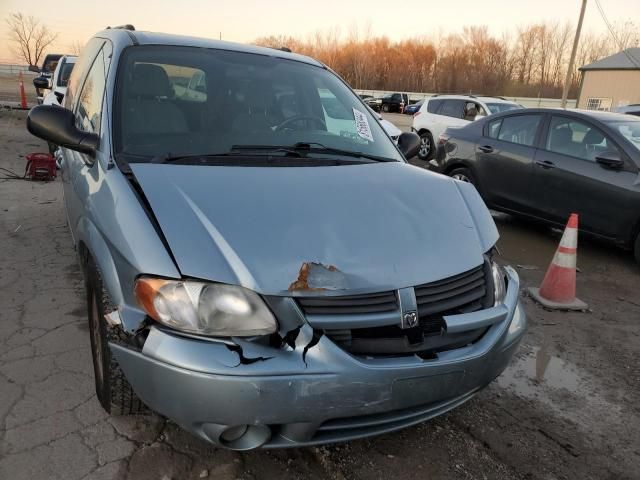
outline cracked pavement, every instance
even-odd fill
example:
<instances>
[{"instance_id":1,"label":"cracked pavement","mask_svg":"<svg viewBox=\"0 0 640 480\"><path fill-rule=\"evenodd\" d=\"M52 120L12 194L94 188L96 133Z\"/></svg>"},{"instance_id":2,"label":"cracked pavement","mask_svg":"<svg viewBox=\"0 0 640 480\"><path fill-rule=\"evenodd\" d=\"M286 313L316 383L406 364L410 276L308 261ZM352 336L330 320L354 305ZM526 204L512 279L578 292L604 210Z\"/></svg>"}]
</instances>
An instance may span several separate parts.
<instances>
[{"instance_id":1,"label":"cracked pavement","mask_svg":"<svg viewBox=\"0 0 640 480\"><path fill-rule=\"evenodd\" d=\"M637 320L640 316L640 300L637 291L639 271L624 254L596 245L581 246L579 290L594 310L588 314L565 314L545 312L523 298L532 325L520 353L503 376L467 404L450 413L425 424L375 438L325 447L240 453L217 448L195 438L161 416L109 417L101 408L95 396L83 283L65 218L60 181L45 183L0 179L0 479L241 479L322 478L348 479L428 478L503 479L636 478L640 463L640 367L637 362L640 346ZM558 240L558 234L498 217L503 255L508 262L526 266L520 270L525 286L538 283ZM22 173L25 153L46 150L46 144L25 132L25 112L0 111L0 166Z\"/></svg>"}]
</instances>

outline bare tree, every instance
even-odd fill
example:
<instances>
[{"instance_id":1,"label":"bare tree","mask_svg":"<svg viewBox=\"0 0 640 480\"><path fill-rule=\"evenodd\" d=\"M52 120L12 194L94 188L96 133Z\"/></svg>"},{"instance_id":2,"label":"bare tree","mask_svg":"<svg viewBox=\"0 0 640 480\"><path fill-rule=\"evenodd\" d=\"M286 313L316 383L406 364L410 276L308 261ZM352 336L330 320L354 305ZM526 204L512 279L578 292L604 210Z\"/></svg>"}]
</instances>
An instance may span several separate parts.
<instances>
[{"instance_id":1,"label":"bare tree","mask_svg":"<svg viewBox=\"0 0 640 480\"><path fill-rule=\"evenodd\" d=\"M10 13L6 20L9 30L9 38L13 45L13 52L30 65L38 65L46 48L56 40L58 34L52 31L38 19L33 16L27 16L21 13Z\"/></svg>"},{"instance_id":2,"label":"bare tree","mask_svg":"<svg viewBox=\"0 0 640 480\"><path fill-rule=\"evenodd\" d=\"M81 41L75 40L71 43L71 44L69 48L71 53L72 54L77 56L80 55L84 47L84 45Z\"/></svg>"}]
</instances>

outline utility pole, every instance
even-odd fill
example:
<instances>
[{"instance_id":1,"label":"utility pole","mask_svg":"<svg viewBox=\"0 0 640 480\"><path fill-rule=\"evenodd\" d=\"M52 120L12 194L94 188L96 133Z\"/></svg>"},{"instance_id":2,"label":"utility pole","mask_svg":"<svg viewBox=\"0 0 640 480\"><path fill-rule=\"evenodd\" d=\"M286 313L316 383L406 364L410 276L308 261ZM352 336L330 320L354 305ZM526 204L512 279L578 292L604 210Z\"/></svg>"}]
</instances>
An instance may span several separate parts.
<instances>
[{"instance_id":1,"label":"utility pole","mask_svg":"<svg viewBox=\"0 0 640 480\"><path fill-rule=\"evenodd\" d=\"M576 55L581 31L585 12L586 8L587 0L582 0L582 5L579 18L571 54L567 72L564 84L562 97L561 108L566 108L567 98L571 80L573 75L574 65Z\"/></svg>"}]
</instances>

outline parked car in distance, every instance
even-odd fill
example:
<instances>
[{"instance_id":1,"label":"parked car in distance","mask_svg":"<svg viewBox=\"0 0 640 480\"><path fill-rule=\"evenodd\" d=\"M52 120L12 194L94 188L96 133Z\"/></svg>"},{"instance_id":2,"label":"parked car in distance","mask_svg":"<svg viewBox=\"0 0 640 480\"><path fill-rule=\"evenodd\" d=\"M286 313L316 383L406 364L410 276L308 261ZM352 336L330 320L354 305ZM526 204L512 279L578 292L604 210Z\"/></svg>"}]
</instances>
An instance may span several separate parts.
<instances>
[{"instance_id":1,"label":"parked car in distance","mask_svg":"<svg viewBox=\"0 0 640 480\"><path fill-rule=\"evenodd\" d=\"M416 102L417 103L412 103L405 107L403 113L408 115L412 115L416 113L422 106L425 101L424 99Z\"/></svg>"},{"instance_id":2,"label":"parked car in distance","mask_svg":"<svg viewBox=\"0 0 640 480\"><path fill-rule=\"evenodd\" d=\"M61 107L63 103L67 88L67 85L77 57L68 55L61 57L58 62L52 77L48 79L48 93L45 94L42 104L45 105L53 105ZM58 146L50 142L48 144L49 151L52 155L58 147Z\"/></svg>"},{"instance_id":3,"label":"parked car in distance","mask_svg":"<svg viewBox=\"0 0 640 480\"><path fill-rule=\"evenodd\" d=\"M129 27L104 30L90 40L73 70L63 108L39 105L30 111L26 125L31 133L58 145L67 216L84 274L96 393L103 407L112 414L136 413L150 407L206 441L235 450L323 444L389 432L430 419L469 400L503 371L516 351L526 328L526 316L519 302L519 278L514 269L497 264L494 254L499 232L474 186L407 164L420 146L418 135L403 131L396 147L377 120L341 78L315 59L284 51L212 40L135 31ZM197 71L204 75L205 95L196 100L178 97L176 85L185 86Z\"/></svg>"},{"instance_id":4,"label":"parked car in distance","mask_svg":"<svg viewBox=\"0 0 640 480\"><path fill-rule=\"evenodd\" d=\"M630 114L628 115L640 116L640 104L629 104L631 105L622 106L617 108L612 111L618 113Z\"/></svg>"},{"instance_id":5,"label":"parked car in distance","mask_svg":"<svg viewBox=\"0 0 640 480\"><path fill-rule=\"evenodd\" d=\"M382 102L382 98L378 98L372 97L371 96L367 98L363 98L364 103L368 106L373 110L377 112L381 111Z\"/></svg>"},{"instance_id":6,"label":"parked car in distance","mask_svg":"<svg viewBox=\"0 0 640 480\"><path fill-rule=\"evenodd\" d=\"M397 93L389 93L385 95L381 98L380 106L381 112L387 112L391 113L396 112L400 113L402 109L409 104L408 94L404 93Z\"/></svg>"},{"instance_id":7,"label":"parked car in distance","mask_svg":"<svg viewBox=\"0 0 640 480\"><path fill-rule=\"evenodd\" d=\"M493 114L523 108L521 105L504 99L500 97L491 97L468 95L435 95L425 100L419 111L414 114L412 129L421 137L421 148L418 154L419 159L427 161L431 160L436 152L434 140L449 127L465 125L472 121Z\"/></svg>"},{"instance_id":8,"label":"parked car in distance","mask_svg":"<svg viewBox=\"0 0 640 480\"><path fill-rule=\"evenodd\" d=\"M613 242L634 252L636 260L640 261L640 118L622 114L582 110L546 109L527 109L494 115L460 128L449 128L440 136L436 169L459 180L474 183L488 206L494 209L542 220L552 225L563 226L571 213L579 213L581 231Z\"/></svg>"},{"instance_id":9,"label":"parked car in distance","mask_svg":"<svg viewBox=\"0 0 640 480\"><path fill-rule=\"evenodd\" d=\"M64 54L47 54L44 59L40 70L35 66L31 66L29 69L41 74L33 79L33 83L36 89L37 97L37 103L42 105L44 98L44 94L49 85L49 80L52 76L57 66L59 60Z\"/></svg>"},{"instance_id":10,"label":"parked car in distance","mask_svg":"<svg viewBox=\"0 0 640 480\"><path fill-rule=\"evenodd\" d=\"M358 94L359 97L364 101L368 99L373 98L373 96L368 94Z\"/></svg>"},{"instance_id":11,"label":"parked car in distance","mask_svg":"<svg viewBox=\"0 0 640 480\"><path fill-rule=\"evenodd\" d=\"M53 105L62 106L63 101L66 93L68 81L76 61L77 57L70 55L66 55L61 57L54 72L52 77L49 80L49 92L44 96L43 103L45 105Z\"/></svg>"}]
</instances>

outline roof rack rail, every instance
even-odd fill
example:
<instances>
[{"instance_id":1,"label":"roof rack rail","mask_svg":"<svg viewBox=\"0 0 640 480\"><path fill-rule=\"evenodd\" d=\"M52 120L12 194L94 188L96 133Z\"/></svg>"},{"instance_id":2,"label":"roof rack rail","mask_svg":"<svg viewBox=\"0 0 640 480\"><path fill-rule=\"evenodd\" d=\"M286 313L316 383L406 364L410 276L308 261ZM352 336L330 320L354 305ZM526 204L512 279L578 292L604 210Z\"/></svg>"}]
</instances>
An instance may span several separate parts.
<instances>
[{"instance_id":1,"label":"roof rack rail","mask_svg":"<svg viewBox=\"0 0 640 480\"><path fill-rule=\"evenodd\" d=\"M123 24L125 25L120 25L112 27L111 26L107 26L107 29L121 29L125 30L134 31L136 30L134 26L131 24Z\"/></svg>"}]
</instances>

